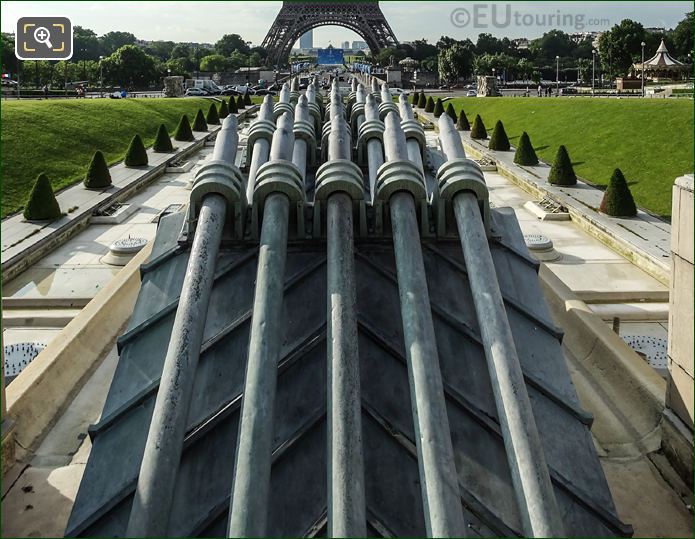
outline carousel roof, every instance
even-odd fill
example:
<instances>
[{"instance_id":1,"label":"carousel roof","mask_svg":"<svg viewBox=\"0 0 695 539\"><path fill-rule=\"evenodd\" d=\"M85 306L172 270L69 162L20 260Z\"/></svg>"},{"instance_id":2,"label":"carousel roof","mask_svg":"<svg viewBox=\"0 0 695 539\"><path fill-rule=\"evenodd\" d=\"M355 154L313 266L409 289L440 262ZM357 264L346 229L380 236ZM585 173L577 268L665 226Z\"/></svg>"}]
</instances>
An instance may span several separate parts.
<instances>
[{"instance_id":1,"label":"carousel roof","mask_svg":"<svg viewBox=\"0 0 695 539\"><path fill-rule=\"evenodd\" d=\"M662 38L659 48L653 57L644 62L644 68L648 70L651 69L681 69L687 67L685 64L671 57L671 56ZM640 63L633 64L636 69L642 69L642 64Z\"/></svg>"}]
</instances>

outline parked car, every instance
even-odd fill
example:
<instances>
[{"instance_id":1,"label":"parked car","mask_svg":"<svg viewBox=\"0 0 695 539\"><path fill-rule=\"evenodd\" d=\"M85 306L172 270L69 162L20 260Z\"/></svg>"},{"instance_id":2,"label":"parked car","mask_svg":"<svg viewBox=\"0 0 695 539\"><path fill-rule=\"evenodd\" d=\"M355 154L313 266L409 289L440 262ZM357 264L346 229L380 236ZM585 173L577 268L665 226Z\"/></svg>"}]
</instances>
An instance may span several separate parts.
<instances>
[{"instance_id":1,"label":"parked car","mask_svg":"<svg viewBox=\"0 0 695 539\"><path fill-rule=\"evenodd\" d=\"M409 96L409 92L408 91L401 88L393 87L395 88L389 88L389 90L392 96L400 96L401 94L407 96L405 97Z\"/></svg>"},{"instance_id":2,"label":"parked car","mask_svg":"<svg viewBox=\"0 0 695 539\"><path fill-rule=\"evenodd\" d=\"M269 95L274 96L278 93L277 92L267 89L260 89L255 91L255 95L258 96L262 96Z\"/></svg>"},{"instance_id":3,"label":"parked car","mask_svg":"<svg viewBox=\"0 0 695 539\"><path fill-rule=\"evenodd\" d=\"M563 95L577 94L578 92L577 88L575 86L571 85L565 88L561 89L560 90L560 94Z\"/></svg>"},{"instance_id":4,"label":"parked car","mask_svg":"<svg viewBox=\"0 0 695 539\"><path fill-rule=\"evenodd\" d=\"M235 95L233 96L242 95L242 94L234 88L229 87L231 88L226 88L222 90L221 95L226 96L228 96Z\"/></svg>"},{"instance_id":5,"label":"parked car","mask_svg":"<svg viewBox=\"0 0 695 539\"><path fill-rule=\"evenodd\" d=\"M207 91L206 91L201 88L188 88L185 92L185 96L204 96L209 95Z\"/></svg>"},{"instance_id":6,"label":"parked car","mask_svg":"<svg viewBox=\"0 0 695 539\"><path fill-rule=\"evenodd\" d=\"M477 91L473 89L467 90L466 97L477 97Z\"/></svg>"}]
</instances>

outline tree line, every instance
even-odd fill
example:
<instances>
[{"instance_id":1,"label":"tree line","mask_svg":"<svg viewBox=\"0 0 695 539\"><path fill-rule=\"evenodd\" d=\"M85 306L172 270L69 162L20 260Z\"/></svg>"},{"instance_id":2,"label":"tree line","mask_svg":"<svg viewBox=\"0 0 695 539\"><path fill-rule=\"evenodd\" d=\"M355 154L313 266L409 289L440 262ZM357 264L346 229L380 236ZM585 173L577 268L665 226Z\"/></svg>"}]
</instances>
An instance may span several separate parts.
<instances>
[{"instance_id":1,"label":"tree line","mask_svg":"<svg viewBox=\"0 0 695 539\"><path fill-rule=\"evenodd\" d=\"M167 74L189 77L199 71L226 72L249 66L263 66L268 55L263 47L254 47L239 34L226 34L213 45L169 41L139 42L132 33L115 31L99 36L90 29L74 26L73 58L68 61L20 61L15 57L13 35L2 33L2 70L16 81L19 73L24 84L62 88L65 82L89 80L90 86L98 85L143 88L158 86ZM383 66L409 57L417 61L421 69L437 72L444 81L453 81L479 74L496 74L508 80L554 79L558 63L562 80L587 80L591 77L594 45L591 38L577 41L561 30L551 30L522 48L506 37L498 38L488 33L481 33L475 42L443 36L434 45L423 39L381 50L372 58L373 62ZM646 42L645 51L647 57L651 56L663 38L673 57L690 64L693 50L693 12L689 12L675 28L659 32L648 32L641 23L626 18L599 36L596 62L597 74L603 73L610 78L627 74L632 63L641 59L641 43Z\"/></svg>"}]
</instances>

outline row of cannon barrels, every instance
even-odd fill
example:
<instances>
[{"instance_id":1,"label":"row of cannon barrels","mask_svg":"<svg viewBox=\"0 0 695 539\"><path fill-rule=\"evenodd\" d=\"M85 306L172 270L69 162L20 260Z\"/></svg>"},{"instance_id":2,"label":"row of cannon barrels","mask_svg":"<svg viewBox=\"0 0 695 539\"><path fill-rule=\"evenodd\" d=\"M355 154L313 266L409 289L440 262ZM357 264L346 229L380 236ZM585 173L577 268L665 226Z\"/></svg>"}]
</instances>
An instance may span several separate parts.
<instances>
[{"instance_id":1,"label":"row of cannon barrels","mask_svg":"<svg viewBox=\"0 0 695 539\"><path fill-rule=\"evenodd\" d=\"M427 196L422 163L426 150L424 133L405 98L394 104L387 86L371 81L370 92L354 78L346 103L336 80L332 85L325 114L321 118L322 102L313 82L302 96L297 86L284 85L276 105L267 97L249 131L249 171L246 186L235 162L238 140L236 118L226 117L211 158L199 171L191 194L190 217L195 224L190 257L170 339L126 535L131 536L162 536L166 534L195 374L225 220L248 203L257 206L261 218L257 276L228 525L228 537L262 536L267 534L274 406L282 331L281 318L291 203L304 199L306 169L317 157L317 136L321 127L321 166L317 169L315 197L326 211L328 366L328 535L338 537L366 537L365 503L353 237L353 202L365 199L362 169L351 160L355 141L358 158L367 169L372 197L388 204L396 266L426 527L429 537L467 536L457 478L415 207ZM502 298L487 238L487 189L478 164L466 158L461 139L448 114L439 119L439 143L447 160L438 171L439 191L453 208L477 317L482 321L480 328L498 414L525 536L563 536L562 523Z\"/></svg>"}]
</instances>

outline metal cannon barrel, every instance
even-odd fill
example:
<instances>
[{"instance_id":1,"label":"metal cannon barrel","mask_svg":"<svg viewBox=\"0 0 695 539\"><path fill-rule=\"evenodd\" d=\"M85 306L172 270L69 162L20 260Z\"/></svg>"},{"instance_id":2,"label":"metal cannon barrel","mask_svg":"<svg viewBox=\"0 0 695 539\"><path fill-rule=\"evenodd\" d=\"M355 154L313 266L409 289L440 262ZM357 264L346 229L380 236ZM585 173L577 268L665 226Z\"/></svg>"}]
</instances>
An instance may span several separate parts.
<instances>
[{"instance_id":1,"label":"metal cannon barrel","mask_svg":"<svg viewBox=\"0 0 695 539\"><path fill-rule=\"evenodd\" d=\"M461 182L461 188L451 198L466 266L469 283L478 320L482 321L480 330L505 447L525 536L538 537L558 537L564 535L561 516L558 508L547 465L505 308L488 243L477 196L470 184L480 180L466 176L465 152L459 135L450 117L445 114L439 118L439 137L442 149L448 160L440 169L447 167L447 181ZM458 165L462 172L457 176L454 167Z\"/></svg>"},{"instance_id":2,"label":"metal cannon barrel","mask_svg":"<svg viewBox=\"0 0 695 539\"><path fill-rule=\"evenodd\" d=\"M377 188L379 197L388 197L396 262L403 331L409 374L412 407L427 535L435 537L465 537L467 529L464 521L442 381L415 206L415 193L420 198L426 196L421 172L409 162L405 138L398 115L392 112L386 117L384 139L385 164L380 168Z\"/></svg>"},{"instance_id":3,"label":"metal cannon barrel","mask_svg":"<svg viewBox=\"0 0 695 539\"><path fill-rule=\"evenodd\" d=\"M203 194L189 260L176 312L148 434L126 535L133 537L166 536L186 429L194 382L206 321L217 258L228 208L225 196L217 191ZM238 138L236 116L230 115L225 120L214 147L211 166L223 163L217 173L225 175L225 166L233 166L237 150ZM240 180L235 187L241 191Z\"/></svg>"}]
</instances>

